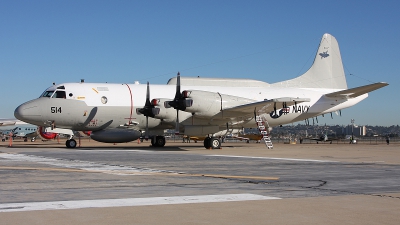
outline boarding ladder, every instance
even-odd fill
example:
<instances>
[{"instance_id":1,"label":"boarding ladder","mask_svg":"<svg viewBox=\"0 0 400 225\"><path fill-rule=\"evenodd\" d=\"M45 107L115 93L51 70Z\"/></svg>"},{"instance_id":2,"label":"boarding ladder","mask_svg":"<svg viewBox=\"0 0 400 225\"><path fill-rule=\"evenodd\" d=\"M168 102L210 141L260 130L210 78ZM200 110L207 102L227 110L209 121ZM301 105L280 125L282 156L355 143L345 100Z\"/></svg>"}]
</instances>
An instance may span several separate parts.
<instances>
[{"instance_id":1,"label":"boarding ladder","mask_svg":"<svg viewBox=\"0 0 400 225\"><path fill-rule=\"evenodd\" d=\"M264 122L260 116L256 116L255 118L257 126L258 126L259 130L262 135L262 141L263 139L268 149L273 149L273 145L268 133L268 129L269 125L267 121Z\"/></svg>"}]
</instances>

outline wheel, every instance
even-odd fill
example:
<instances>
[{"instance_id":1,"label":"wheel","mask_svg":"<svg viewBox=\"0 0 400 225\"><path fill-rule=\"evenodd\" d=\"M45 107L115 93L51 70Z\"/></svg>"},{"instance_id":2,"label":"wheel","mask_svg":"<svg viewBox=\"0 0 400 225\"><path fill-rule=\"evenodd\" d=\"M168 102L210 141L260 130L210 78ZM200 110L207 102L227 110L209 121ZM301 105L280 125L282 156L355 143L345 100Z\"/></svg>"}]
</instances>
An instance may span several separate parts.
<instances>
[{"instance_id":1,"label":"wheel","mask_svg":"<svg viewBox=\"0 0 400 225\"><path fill-rule=\"evenodd\" d=\"M219 138L213 138L215 137L211 138L211 142L210 142L212 150L213 149L220 149L221 145L221 142Z\"/></svg>"},{"instance_id":2,"label":"wheel","mask_svg":"<svg viewBox=\"0 0 400 225\"><path fill-rule=\"evenodd\" d=\"M204 146L207 150L208 149L211 147L210 139L212 139L210 137L206 137L204 141Z\"/></svg>"},{"instance_id":3,"label":"wheel","mask_svg":"<svg viewBox=\"0 0 400 225\"><path fill-rule=\"evenodd\" d=\"M73 139L69 139L71 140L67 140L66 143L66 147L69 148L75 148L77 144L75 140Z\"/></svg>"},{"instance_id":4,"label":"wheel","mask_svg":"<svg viewBox=\"0 0 400 225\"><path fill-rule=\"evenodd\" d=\"M155 141L156 147L163 147L165 145L166 141L164 136L156 136L156 143Z\"/></svg>"}]
</instances>

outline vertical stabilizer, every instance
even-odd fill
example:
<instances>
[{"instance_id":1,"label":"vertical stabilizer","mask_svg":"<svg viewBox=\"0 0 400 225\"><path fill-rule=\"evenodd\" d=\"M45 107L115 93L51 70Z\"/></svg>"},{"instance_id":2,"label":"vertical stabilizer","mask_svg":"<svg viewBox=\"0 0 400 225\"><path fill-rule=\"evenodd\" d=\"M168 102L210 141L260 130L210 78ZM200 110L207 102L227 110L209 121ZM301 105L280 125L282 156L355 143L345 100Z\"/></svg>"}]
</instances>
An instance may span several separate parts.
<instances>
[{"instance_id":1,"label":"vertical stabilizer","mask_svg":"<svg viewBox=\"0 0 400 225\"><path fill-rule=\"evenodd\" d=\"M323 35L323 36L321 41L313 63L311 67L307 72L300 76L296 78L289 80L272 84L271 86L295 87L306 88L318 88L341 89L347 89L347 83L345 77L343 66L338 43L335 37L327 33Z\"/></svg>"}]
</instances>

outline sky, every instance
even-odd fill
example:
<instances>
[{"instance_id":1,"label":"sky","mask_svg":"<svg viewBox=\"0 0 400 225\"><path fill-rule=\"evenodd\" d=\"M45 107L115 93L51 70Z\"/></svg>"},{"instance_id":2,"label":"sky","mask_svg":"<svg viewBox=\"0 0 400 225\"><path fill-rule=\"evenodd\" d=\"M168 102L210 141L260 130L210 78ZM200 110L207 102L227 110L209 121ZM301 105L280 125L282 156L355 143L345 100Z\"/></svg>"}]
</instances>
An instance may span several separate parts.
<instances>
[{"instance_id":1,"label":"sky","mask_svg":"<svg viewBox=\"0 0 400 225\"><path fill-rule=\"evenodd\" d=\"M132 83L137 80L141 83L164 84L180 70L181 76L191 76L254 79L272 83L294 78L305 72L310 67L323 34L330 33L338 40L349 88L380 82L388 82L389 86L370 93L368 98L355 106L342 111L342 116L336 115L319 118L319 123L346 125L354 118L356 125L376 125L387 126L400 124L397 114L400 110L400 105L396 100L400 92L400 55L400 26L399 1L323 1L294 1L181 0L158 1L120 0L107 1L75 0L64 1L52 0L41 1L1 0L0 5L0 118L13 118L13 112L18 105L37 97L53 83L78 82L83 78L87 82Z\"/></svg>"}]
</instances>

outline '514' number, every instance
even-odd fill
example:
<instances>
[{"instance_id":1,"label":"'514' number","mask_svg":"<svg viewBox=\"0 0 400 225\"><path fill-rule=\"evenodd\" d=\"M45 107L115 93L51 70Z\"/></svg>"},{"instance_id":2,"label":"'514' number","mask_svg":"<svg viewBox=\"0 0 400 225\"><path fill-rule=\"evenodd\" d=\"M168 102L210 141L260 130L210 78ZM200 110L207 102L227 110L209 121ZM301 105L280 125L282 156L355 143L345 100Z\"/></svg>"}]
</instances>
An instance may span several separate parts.
<instances>
[{"instance_id":1,"label":"'514' number","mask_svg":"<svg viewBox=\"0 0 400 225\"><path fill-rule=\"evenodd\" d=\"M51 107L51 113L61 113L61 107Z\"/></svg>"}]
</instances>

